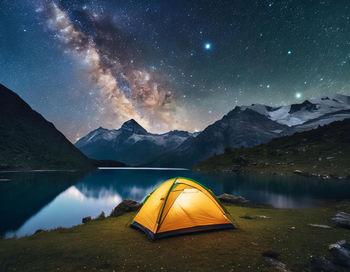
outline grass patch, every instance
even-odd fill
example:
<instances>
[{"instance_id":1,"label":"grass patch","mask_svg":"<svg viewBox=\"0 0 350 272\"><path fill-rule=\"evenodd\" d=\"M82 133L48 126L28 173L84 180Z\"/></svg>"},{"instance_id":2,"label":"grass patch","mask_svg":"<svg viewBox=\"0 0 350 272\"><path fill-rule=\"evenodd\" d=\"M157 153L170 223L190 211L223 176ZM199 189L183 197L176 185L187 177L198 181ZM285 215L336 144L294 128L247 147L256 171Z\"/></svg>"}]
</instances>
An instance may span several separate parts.
<instances>
[{"instance_id":1,"label":"grass patch","mask_svg":"<svg viewBox=\"0 0 350 272\"><path fill-rule=\"evenodd\" d=\"M56 230L41 232L31 236L18 239L6 239L0 240L0 271L176 271L274 271L264 261L263 256L264 252L278 252L280 261L284 262L294 271L309 271L310 256L321 255L329 256L328 245L342 239L350 239L350 230L335 227L331 230L317 229L308 226L309 223L326 224L331 225L328 220L338 209L334 205L328 208L288 210L284 209L256 208L248 207L226 206L236 221L239 229L208 232L172 237L152 242L142 232L128 227L128 222L135 213L126 214L120 217L93 221L87 224L67 229L60 228ZM248 216L253 217L258 215L265 215L272 219L254 219L248 220L242 217Z\"/></svg>"}]
</instances>

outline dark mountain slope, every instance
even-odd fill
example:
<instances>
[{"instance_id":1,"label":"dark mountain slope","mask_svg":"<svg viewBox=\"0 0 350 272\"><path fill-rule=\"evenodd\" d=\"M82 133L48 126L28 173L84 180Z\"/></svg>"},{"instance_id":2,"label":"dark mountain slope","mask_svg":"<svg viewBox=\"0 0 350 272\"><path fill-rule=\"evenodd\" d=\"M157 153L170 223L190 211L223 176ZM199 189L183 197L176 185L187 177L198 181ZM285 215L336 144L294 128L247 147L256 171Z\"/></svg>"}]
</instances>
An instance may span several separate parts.
<instances>
[{"instance_id":1,"label":"dark mountain slope","mask_svg":"<svg viewBox=\"0 0 350 272\"><path fill-rule=\"evenodd\" d=\"M224 154L212 157L195 165L194 169L204 171L238 171L250 171L254 172L298 174L310 176L337 177L337 176L350 177L350 118L342 121L337 121L309 131L302 132L289 136L281 137L273 140L268 143L251 148L242 148L229 150Z\"/></svg>"},{"instance_id":2,"label":"dark mountain slope","mask_svg":"<svg viewBox=\"0 0 350 272\"><path fill-rule=\"evenodd\" d=\"M239 107L236 108L223 117L222 119L209 126L195 138L190 138L173 151L164 154L149 164L156 166L190 167L197 162L206 158L214 154L218 154L223 153L226 147L249 147L264 143L278 136L281 131L288 127L268 119L266 116L250 109L243 110Z\"/></svg>"},{"instance_id":3,"label":"dark mountain slope","mask_svg":"<svg viewBox=\"0 0 350 272\"><path fill-rule=\"evenodd\" d=\"M86 156L79 151L76 147L65 138L65 136L56 129L53 124L44 119L40 114L35 111L16 94L4 86L0 84L0 169L5 170L12 169L89 169L94 167Z\"/></svg>"}]
</instances>

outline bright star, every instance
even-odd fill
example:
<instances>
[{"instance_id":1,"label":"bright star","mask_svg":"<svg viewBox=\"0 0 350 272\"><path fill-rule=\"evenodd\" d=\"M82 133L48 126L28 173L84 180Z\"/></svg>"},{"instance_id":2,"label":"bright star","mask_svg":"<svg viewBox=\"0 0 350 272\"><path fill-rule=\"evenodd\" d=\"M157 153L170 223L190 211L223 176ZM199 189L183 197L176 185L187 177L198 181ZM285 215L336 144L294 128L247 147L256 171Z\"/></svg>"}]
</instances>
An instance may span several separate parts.
<instances>
[{"instance_id":1,"label":"bright star","mask_svg":"<svg viewBox=\"0 0 350 272\"><path fill-rule=\"evenodd\" d=\"M300 92L297 92L295 95L296 98L299 99L303 96L302 95Z\"/></svg>"},{"instance_id":2,"label":"bright star","mask_svg":"<svg viewBox=\"0 0 350 272\"><path fill-rule=\"evenodd\" d=\"M206 50L210 50L212 46L212 44L210 43L206 43L205 42L204 47Z\"/></svg>"},{"instance_id":3,"label":"bright star","mask_svg":"<svg viewBox=\"0 0 350 272\"><path fill-rule=\"evenodd\" d=\"M292 51L290 50L288 50L287 54L290 55L292 54Z\"/></svg>"}]
</instances>

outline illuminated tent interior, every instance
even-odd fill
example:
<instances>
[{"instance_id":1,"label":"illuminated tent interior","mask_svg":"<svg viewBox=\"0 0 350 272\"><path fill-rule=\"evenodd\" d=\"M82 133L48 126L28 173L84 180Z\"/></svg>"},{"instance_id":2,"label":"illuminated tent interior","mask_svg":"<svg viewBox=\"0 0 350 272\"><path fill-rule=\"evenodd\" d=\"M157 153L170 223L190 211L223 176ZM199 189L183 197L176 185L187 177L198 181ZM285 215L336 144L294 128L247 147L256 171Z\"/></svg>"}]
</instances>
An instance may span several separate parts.
<instances>
[{"instance_id":1,"label":"illuminated tent interior","mask_svg":"<svg viewBox=\"0 0 350 272\"><path fill-rule=\"evenodd\" d=\"M131 226L142 230L152 239L156 239L174 235L207 230L224 229L234 228L233 222L229 219L230 215L220 203L212 192L196 181L187 178L180 177L167 180L163 183L147 196L137 214L132 221Z\"/></svg>"}]
</instances>

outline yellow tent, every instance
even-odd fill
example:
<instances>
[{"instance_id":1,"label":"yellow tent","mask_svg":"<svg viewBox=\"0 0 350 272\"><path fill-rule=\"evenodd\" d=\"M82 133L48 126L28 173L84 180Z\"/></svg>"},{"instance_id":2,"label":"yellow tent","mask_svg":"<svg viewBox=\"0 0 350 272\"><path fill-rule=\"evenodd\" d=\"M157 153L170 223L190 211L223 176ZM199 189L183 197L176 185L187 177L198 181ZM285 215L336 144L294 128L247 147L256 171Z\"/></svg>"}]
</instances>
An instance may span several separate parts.
<instances>
[{"instance_id":1,"label":"yellow tent","mask_svg":"<svg viewBox=\"0 0 350 272\"><path fill-rule=\"evenodd\" d=\"M137 214L132 221L131 226L142 230L153 239L156 239L168 236L198 231L220 229L234 228L232 221L229 218L229 214L216 198L212 191L195 181L187 178L180 177L167 180L163 183L147 196Z\"/></svg>"}]
</instances>

